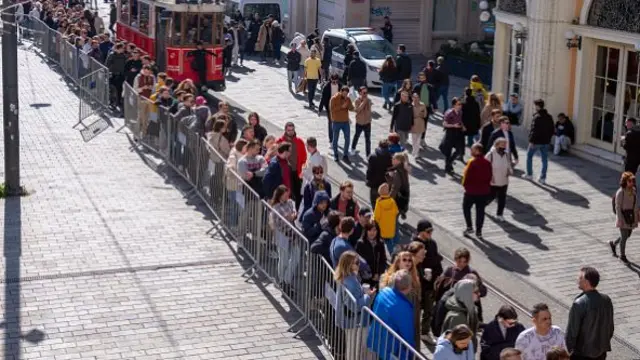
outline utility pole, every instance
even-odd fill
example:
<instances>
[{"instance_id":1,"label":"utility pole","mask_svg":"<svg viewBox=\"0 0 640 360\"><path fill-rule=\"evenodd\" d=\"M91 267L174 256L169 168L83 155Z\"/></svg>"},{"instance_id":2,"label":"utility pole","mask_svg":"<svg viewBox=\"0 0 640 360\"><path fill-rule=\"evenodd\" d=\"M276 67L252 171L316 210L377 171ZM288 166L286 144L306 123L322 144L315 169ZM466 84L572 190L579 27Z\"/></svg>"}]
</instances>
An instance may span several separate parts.
<instances>
[{"instance_id":1,"label":"utility pole","mask_svg":"<svg viewBox=\"0 0 640 360\"><path fill-rule=\"evenodd\" d=\"M9 0L3 0L2 23L2 57L3 109L4 146L5 168L5 189L8 196L19 196L21 193L20 178L20 160L19 113L18 85L17 46L17 32L15 14L16 6Z\"/></svg>"}]
</instances>

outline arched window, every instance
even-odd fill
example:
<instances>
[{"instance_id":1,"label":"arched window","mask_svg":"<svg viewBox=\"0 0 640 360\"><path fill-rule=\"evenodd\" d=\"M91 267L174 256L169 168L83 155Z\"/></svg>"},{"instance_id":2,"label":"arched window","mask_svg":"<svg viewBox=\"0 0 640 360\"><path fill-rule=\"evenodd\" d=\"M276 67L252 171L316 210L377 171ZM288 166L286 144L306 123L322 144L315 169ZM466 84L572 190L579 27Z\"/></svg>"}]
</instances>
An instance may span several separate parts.
<instances>
[{"instance_id":1,"label":"arched window","mask_svg":"<svg viewBox=\"0 0 640 360\"><path fill-rule=\"evenodd\" d=\"M591 26L634 33L640 33L640 2L637 0L593 0L588 15L587 24Z\"/></svg>"},{"instance_id":2,"label":"arched window","mask_svg":"<svg viewBox=\"0 0 640 360\"><path fill-rule=\"evenodd\" d=\"M526 0L499 0L498 5L498 9L502 11L511 13L524 16L526 15Z\"/></svg>"}]
</instances>

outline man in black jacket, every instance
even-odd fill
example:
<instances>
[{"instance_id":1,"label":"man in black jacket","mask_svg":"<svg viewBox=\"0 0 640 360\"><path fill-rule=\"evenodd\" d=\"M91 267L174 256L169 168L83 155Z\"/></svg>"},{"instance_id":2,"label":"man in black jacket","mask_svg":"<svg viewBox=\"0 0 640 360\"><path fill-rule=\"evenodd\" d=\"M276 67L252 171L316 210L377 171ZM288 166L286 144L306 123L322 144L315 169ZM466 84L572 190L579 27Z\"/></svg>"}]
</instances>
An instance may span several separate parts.
<instances>
[{"instance_id":1,"label":"man in black jacket","mask_svg":"<svg viewBox=\"0 0 640 360\"><path fill-rule=\"evenodd\" d=\"M402 82L406 79L411 79L412 71L412 61L406 53L406 48L404 44L400 44L398 47L396 62L397 74L398 75L397 82L397 87L399 90L402 86Z\"/></svg>"},{"instance_id":2,"label":"man in black jacket","mask_svg":"<svg viewBox=\"0 0 640 360\"><path fill-rule=\"evenodd\" d=\"M329 143L332 143L333 139L332 122L331 115L331 111L329 111L329 104L330 100L335 94L339 92L343 85L340 78L337 74L332 74L329 81L324 84L321 91L321 98L320 103L318 107L318 117L324 108L327 108L328 132L329 139Z\"/></svg>"},{"instance_id":3,"label":"man in black jacket","mask_svg":"<svg viewBox=\"0 0 640 360\"><path fill-rule=\"evenodd\" d=\"M287 78L288 86L290 91L295 91L297 87L300 76L300 72L301 54L297 50L297 45L294 44L290 49L286 56L287 66ZM294 85L292 90L292 84Z\"/></svg>"},{"instance_id":4,"label":"man in black jacket","mask_svg":"<svg viewBox=\"0 0 640 360\"><path fill-rule=\"evenodd\" d=\"M625 170L636 174L640 165L640 128L637 124L636 119L632 118L627 118L626 123L627 131L623 139L623 147L626 151L625 162Z\"/></svg>"},{"instance_id":5,"label":"man in black jacket","mask_svg":"<svg viewBox=\"0 0 640 360\"><path fill-rule=\"evenodd\" d=\"M568 323L565 338L567 351L571 353L571 360L605 360L607 352L611 351L611 339L614 333L614 312L611 299L606 295L598 292L596 288L599 283L600 275L594 267L582 267L580 273L578 282L581 293L574 301L570 310Z\"/></svg>"},{"instance_id":6,"label":"man in black jacket","mask_svg":"<svg viewBox=\"0 0 640 360\"><path fill-rule=\"evenodd\" d=\"M367 68L365 64L360 57L360 53L356 51L353 55L353 59L349 65L348 75L350 84L353 88L354 92L358 92L361 86L366 86Z\"/></svg>"},{"instance_id":7,"label":"man in black jacket","mask_svg":"<svg viewBox=\"0 0 640 360\"><path fill-rule=\"evenodd\" d=\"M110 85L115 88L115 97L113 106L120 106L122 103L122 96L123 84L126 78L125 75L125 67L128 59L124 53L124 45L120 43L115 45L114 50L106 57L106 65L109 71L110 77Z\"/></svg>"},{"instance_id":8,"label":"man in black jacket","mask_svg":"<svg viewBox=\"0 0 640 360\"><path fill-rule=\"evenodd\" d=\"M423 309L421 321L422 340L430 344L434 345L436 341L429 331L433 314L433 310L435 303L434 281L444 272L441 263L443 257L439 254L437 243L432 239L433 231L433 226L430 221L423 219L418 222L417 227L417 233L413 240L424 244L426 251L425 259L420 265L421 269L422 309Z\"/></svg>"},{"instance_id":9,"label":"man in black jacket","mask_svg":"<svg viewBox=\"0 0 640 360\"><path fill-rule=\"evenodd\" d=\"M379 142L378 148L368 157L368 165L366 173L366 184L370 189L370 201L373 209L375 208L375 204L378 197L378 189L380 185L386 182L386 178L385 176L388 170L392 165L392 157L388 150L389 146L388 140L384 139Z\"/></svg>"},{"instance_id":10,"label":"man in black jacket","mask_svg":"<svg viewBox=\"0 0 640 360\"><path fill-rule=\"evenodd\" d=\"M544 107L545 105L543 99L539 99L534 102L536 110L532 120L529 136L529 145L527 155L527 166L525 178L528 179L533 179L533 168L532 163L534 154L539 151L541 156L542 166L539 182L544 185L546 180L548 161L548 152L552 137L555 133L555 126L551 116Z\"/></svg>"}]
</instances>

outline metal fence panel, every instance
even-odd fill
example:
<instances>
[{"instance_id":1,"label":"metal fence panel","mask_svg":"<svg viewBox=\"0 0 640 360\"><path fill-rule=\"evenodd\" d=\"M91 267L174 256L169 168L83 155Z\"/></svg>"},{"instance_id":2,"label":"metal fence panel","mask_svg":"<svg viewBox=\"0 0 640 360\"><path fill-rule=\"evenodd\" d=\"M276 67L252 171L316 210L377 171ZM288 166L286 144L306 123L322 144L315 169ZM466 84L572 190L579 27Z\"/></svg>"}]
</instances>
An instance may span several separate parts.
<instances>
[{"instance_id":1,"label":"metal fence panel","mask_svg":"<svg viewBox=\"0 0 640 360\"><path fill-rule=\"evenodd\" d=\"M139 105L139 96L131 86L126 82L123 87L123 96L124 124L131 132L136 135L140 133L138 121Z\"/></svg>"}]
</instances>

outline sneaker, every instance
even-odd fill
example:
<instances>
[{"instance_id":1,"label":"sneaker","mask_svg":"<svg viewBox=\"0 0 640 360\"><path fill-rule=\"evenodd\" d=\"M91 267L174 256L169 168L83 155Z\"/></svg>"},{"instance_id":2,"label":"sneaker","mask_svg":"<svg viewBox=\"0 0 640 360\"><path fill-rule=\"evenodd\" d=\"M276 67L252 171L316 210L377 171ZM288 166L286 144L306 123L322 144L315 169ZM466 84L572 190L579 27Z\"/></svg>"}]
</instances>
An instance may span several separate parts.
<instances>
[{"instance_id":1,"label":"sneaker","mask_svg":"<svg viewBox=\"0 0 640 360\"><path fill-rule=\"evenodd\" d=\"M463 235L469 235L473 233L473 228L469 227L470 228L466 228L463 233Z\"/></svg>"},{"instance_id":2,"label":"sneaker","mask_svg":"<svg viewBox=\"0 0 640 360\"><path fill-rule=\"evenodd\" d=\"M612 253L614 257L618 257L617 255L616 246L614 242L613 241L609 241L609 245L611 249Z\"/></svg>"},{"instance_id":3,"label":"sneaker","mask_svg":"<svg viewBox=\"0 0 640 360\"><path fill-rule=\"evenodd\" d=\"M343 160L346 164L350 164L351 162L348 156L345 156L344 155Z\"/></svg>"},{"instance_id":4,"label":"sneaker","mask_svg":"<svg viewBox=\"0 0 640 360\"><path fill-rule=\"evenodd\" d=\"M533 178L533 176L528 174L524 174L523 177L523 179L528 180L532 180Z\"/></svg>"},{"instance_id":5,"label":"sneaker","mask_svg":"<svg viewBox=\"0 0 640 360\"><path fill-rule=\"evenodd\" d=\"M621 261L626 264L627 263L629 263L629 261L625 255L621 255L620 258Z\"/></svg>"},{"instance_id":6,"label":"sneaker","mask_svg":"<svg viewBox=\"0 0 640 360\"><path fill-rule=\"evenodd\" d=\"M496 218L497 220L501 222L505 222L505 218L501 215L498 215Z\"/></svg>"},{"instance_id":7,"label":"sneaker","mask_svg":"<svg viewBox=\"0 0 640 360\"><path fill-rule=\"evenodd\" d=\"M542 178L539 178L538 181L540 184L544 185L546 184L546 180Z\"/></svg>"},{"instance_id":8,"label":"sneaker","mask_svg":"<svg viewBox=\"0 0 640 360\"><path fill-rule=\"evenodd\" d=\"M479 240L484 240L482 233L476 232L476 238Z\"/></svg>"},{"instance_id":9,"label":"sneaker","mask_svg":"<svg viewBox=\"0 0 640 360\"><path fill-rule=\"evenodd\" d=\"M429 334L422 334L420 339L429 345L435 345L437 340L432 336Z\"/></svg>"}]
</instances>

